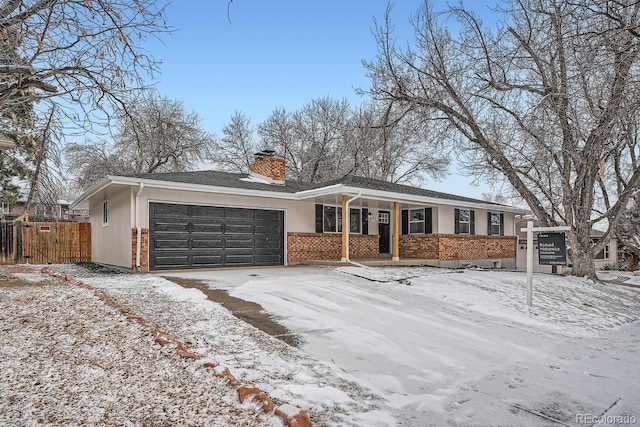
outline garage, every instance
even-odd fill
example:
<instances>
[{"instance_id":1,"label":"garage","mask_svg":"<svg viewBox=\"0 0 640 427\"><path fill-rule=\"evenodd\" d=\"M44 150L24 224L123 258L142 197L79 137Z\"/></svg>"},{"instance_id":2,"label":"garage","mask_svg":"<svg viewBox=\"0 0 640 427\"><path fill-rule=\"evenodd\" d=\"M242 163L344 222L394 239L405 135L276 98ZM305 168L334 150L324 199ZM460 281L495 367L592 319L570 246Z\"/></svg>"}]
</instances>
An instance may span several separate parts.
<instances>
[{"instance_id":1,"label":"garage","mask_svg":"<svg viewBox=\"0 0 640 427\"><path fill-rule=\"evenodd\" d=\"M165 203L149 203L149 266L151 270L208 268L221 267L275 266L284 264L284 211Z\"/></svg>"}]
</instances>

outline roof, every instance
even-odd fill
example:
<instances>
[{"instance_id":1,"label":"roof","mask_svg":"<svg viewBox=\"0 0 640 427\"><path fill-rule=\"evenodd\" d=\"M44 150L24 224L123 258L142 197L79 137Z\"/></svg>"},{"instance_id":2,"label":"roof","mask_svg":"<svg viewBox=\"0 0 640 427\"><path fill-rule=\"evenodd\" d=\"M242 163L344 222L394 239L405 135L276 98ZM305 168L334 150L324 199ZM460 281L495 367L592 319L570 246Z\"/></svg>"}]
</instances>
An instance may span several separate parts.
<instances>
[{"instance_id":1,"label":"roof","mask_svg":"<svg viewBox=\"0 0 640 427\"><path fill-rule=\"evenodd\" d=\"M126 175L126 177L160 181L175 182L200 185L206 185L253 190L293 193L307 189L308 184L296 181L287 180L283 185L272 184L258 179L252 179L245 173L234 173L209 170L211 171L178 172Z\"/></svg>"},{"instance_id":2,"label":"roof","mask_svg":"<svg viewBox=\"0 0 640 427\"><path fill-rule=\"evenodd\" d=\"M407 199L425 202L446 201L450 204L459 203L491 208L492 205L502 210L517 211L523 211L513 207L477 199L446 193L438 192L418 187L388 182L376 179L350 175L335 180L317 183L307 183L298 181L288 180L283 184L274 184L246 174L217 171L207 171L157 173L149 174L137 174L122 176L108 176L88 190L73 203L72 208L86 200L111 184L137 185L142 182L146 186L165 186L174 188L178 186L183 190L206 191L214 192L219 191L230 193L235 190L244 195L261 195L271 197L279 197L293 199L305 199L316 196L344 191L361 191L369 196L382 195L387 198L392 197L397 194L405 195Z\"/></svg>"},{"instance_id":3,"label":"roof","mask_svg":"<svg viewBox=\"0 0 640 427\"><path fill-rule=\"evenodd\" d=\"M394 183L381 180L351 175L331 181L314 184L312 188L320 188L337 184L341 184L349 186L396 193L420 196L424 197L457 201L471 203L493 204L499 206L505 206L499 204L452 194L444 193L413 186Z\"/></svg>"}]
</instances>

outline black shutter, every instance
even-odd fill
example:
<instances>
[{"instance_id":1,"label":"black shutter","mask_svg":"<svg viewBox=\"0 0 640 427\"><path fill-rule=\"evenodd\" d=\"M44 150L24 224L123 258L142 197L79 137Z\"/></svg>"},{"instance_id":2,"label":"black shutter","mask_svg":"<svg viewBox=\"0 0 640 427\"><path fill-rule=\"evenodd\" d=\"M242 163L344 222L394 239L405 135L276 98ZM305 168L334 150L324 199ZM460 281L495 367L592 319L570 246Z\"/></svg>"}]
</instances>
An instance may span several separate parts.
<instances>
[{"instance_id":1,"label":"black shutter","mask_svg":"<svg viewBox=\"0 0 640 427\"><path fill-rule=\"evenodd\" d=\"M361 217L362 224L361 231L363 235L367 235L368 233L368 209L366 208L362 208L361 214L362 218Z\"/></svg>"},{"instance_id":2,"label":"black shutter","mask_svg":"<svg viewBox=\"0 0 640 427\"><path fill-rule=\"evenodd\" d=\"M492 228L491 230L492 223L491 218L492 220L492 214L491 212L487 212L487 235L492 235Z\"/></svg>"},{"instance_id":3,"label":"black shutter","mask_svg":"<svg viewBox=\"0 0 640 427\"><path fill-rule=\"evenodd\" d=\"M504 215L502 212L500 215L500 235L503 236L504 236Z\"/></svg>"},{"instance_id":4,"label":"black shutter","mask_svg":"<svg viewBox=\"0 0 640 427\"><path fill-rule=\"evenodd\" d=\"M454 233L456 234L460 234L460 210L456 208L455 210L454 208L454 222L455 220L454 227Z\"/></svg>"},{"instance_id":5,"label":"black shutter","mask_svg":"<svg viewBox=\"0 0 640 427\"><path fill-rule=\"evenodd\" d=\"M433 231L432 226L432 208L425 208L425 233L430 235Z\"/></svg>"},{"instance_id":6,"label":"black shutter","mask_svg":"<svg viewBox=\"0 0 640 427\"><path fill-rule=\"evenodd\" d=\"M474 210L470 210L470 233L471 235L475 235L475 212Z\"/></svg>"},{"instance_id":7,"label":"black shutter","mask_svg":"<svg viewBox=\"0 0 640 427\"><path fill-rule=\"evenodd\" d=\"M407 210L402 210L402 222L401 226L402 230L401 234L406 235L404 234L409 234L409 211Z\"/></svg>"},{"instance_id":8,"label":"black shutter","mask_svg":"<svg viewBox=\"0 0 640 427\"><path fill-rule=\"evenodd\" d=\"M323 233L323 205L321 204L316 204L315 207L315 217L316 229L316 233Z\"/></svg>"}]
</instances>

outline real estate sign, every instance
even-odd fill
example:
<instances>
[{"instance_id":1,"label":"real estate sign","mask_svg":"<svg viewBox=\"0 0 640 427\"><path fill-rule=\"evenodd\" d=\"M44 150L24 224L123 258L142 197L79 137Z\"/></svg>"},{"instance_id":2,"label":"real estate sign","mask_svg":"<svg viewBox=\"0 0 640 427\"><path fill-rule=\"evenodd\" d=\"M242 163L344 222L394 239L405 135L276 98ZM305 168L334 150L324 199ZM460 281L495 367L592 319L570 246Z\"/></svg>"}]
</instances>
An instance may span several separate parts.
<instances>
[{"instance_id":1,"label":"real estate sign","mask_svg":"<svg viewBox=\"0 0 640 427\"><path fill-rule=\"evenodd\" d=\"M538 245L539 265L566 265L566 248L565 233L538 233Z\"/></svg>"}]
</instances>

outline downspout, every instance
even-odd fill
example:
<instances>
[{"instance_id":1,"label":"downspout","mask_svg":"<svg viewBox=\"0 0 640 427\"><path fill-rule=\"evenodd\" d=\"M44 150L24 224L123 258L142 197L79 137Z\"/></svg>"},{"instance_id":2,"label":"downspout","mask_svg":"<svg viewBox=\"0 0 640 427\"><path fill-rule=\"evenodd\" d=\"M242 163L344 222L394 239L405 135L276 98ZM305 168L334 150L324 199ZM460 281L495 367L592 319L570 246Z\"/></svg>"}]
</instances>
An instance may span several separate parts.
<instances>
[{"instance_id":1,"label":"downspout","mask_svg":"<svg viewBox=\"0 0 640 427\"><path fill-rule=\"evenodd\" d=\"M138 191L135 197L135 214L136 240L136 261L135 266L136 270L140 270L141 248L141 229L139 219L139 199L142 192L144 188L144 184L140 181Z\"/></svg>"},{"instance_id":2,"label":"downspout","mask_svg":"<svg viewBox=\"0 0 640 427\"><path fill-rule=\"evenodd\" d=\"M359 267L367 267L363 265L350 260L349 255L350 233L350 203L355 200L361 197L361 192L358 190L358 194L345 202L345 208L346 212L343 212L343 215L346 215L347 234L346 243L346 257L344 261Z\"/></svg>"}]
</instances>

